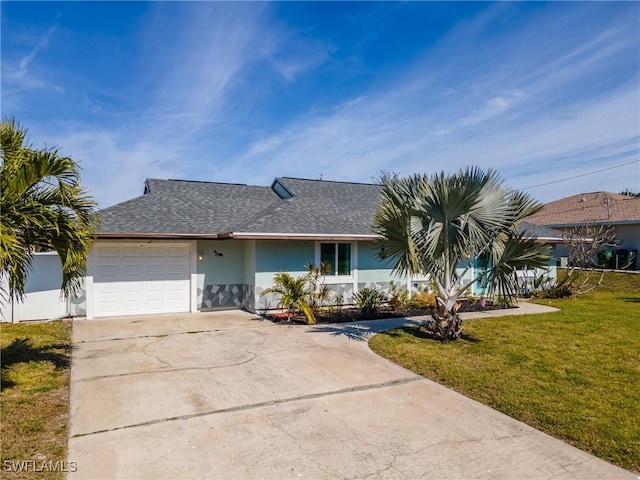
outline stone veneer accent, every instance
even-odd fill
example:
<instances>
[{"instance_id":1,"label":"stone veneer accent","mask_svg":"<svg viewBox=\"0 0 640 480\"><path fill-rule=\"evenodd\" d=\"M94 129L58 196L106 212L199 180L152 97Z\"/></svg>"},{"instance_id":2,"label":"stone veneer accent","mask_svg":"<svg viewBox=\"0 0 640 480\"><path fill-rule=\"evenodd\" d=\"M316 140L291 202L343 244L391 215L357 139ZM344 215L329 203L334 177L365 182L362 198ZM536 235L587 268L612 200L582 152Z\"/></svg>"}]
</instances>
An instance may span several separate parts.
<instances>
[{"instance_id":1,"label":"stone veneer accent","mask_svg":"<svg viewBox=\"0 0 640 480\"><path fill-rule=\"evenodd\" d=\"M205 285L202 295L201 309L226 307L241 308L243 305L244 289L242 284L227 284L225 285Z\"/></svg>"},{"instance_id":2,"label":"stone veneer accent","mask_svg":"<svg viewBox=\"0 0 640 480\"><path fill-rule=\"evenodd\" d=\"M262 293L267 288L259 287L255 287L254 292L255 290L254 298L256 303L254 304L255 310L259 311L266 310L281 308L280 299L278 294L270 293L263 296Z\"/></svg>"},{"instance_id":3,"label":"stone veneer accent","mask_svg":"<svg viewBox=\"0 0 640 480\"><path fill-rule=\"evenodd\" d=\"M386 295L388 295L390 291L391 286L390 282L368 282L364 283L359 283L358 288L359 290L363 288L369 288L380 291ZM399 282L396 282L396 286L397 284ZM403 287L405 286L400 286Z\"/></svg>"},{"instance_id":4,"label":"stone veneer accent","mask_svg":"<svg viewBox=\"0 0 640 480\"><path fill-rule=\"evenodd\" d=\"M342 284L327 284L328 289L332 292L332 294L329 300L329 304L335 303L335 298L339 295L343 296L343 305L349 305L353 303L353 283L344 283Z\"/></svg>"},{"instance_id":5,"label":"stone veneer accent","mask_svg":"<svg viewBox=\"0 0 640 480\"><path fill-rule=\"evenodd\" d=\"M251 285L243 284L242 287L243 291L242 296L243 294L243 302L242 307L249 311L255 312L256 308L255 286Z\"/></svg>"}]
</instances>

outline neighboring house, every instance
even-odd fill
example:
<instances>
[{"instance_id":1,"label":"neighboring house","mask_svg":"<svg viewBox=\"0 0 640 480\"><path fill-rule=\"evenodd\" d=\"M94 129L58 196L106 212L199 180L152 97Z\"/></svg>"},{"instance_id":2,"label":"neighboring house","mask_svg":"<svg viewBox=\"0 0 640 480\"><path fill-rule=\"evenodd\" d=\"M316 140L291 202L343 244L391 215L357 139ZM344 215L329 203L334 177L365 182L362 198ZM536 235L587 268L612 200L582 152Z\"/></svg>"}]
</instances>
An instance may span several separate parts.
<instances>
[{"instance_id":1,"label":"neighboring house","mask_svg":"<svg viewBox=\"0 0 640 480\"><path fill-rule=\"evenodd\" d=\"M614 226L618 248L640 250L640 198L608 192L590 192L567 197L548 203L537 213L527 218L528 222L558 229L564 229L589 224Z\"/></svg>"},{"instance_id":2,"label":"neighboring house","mask_svg":"<svg viewBox=\"0 0 640 480\"><path fill-rule=\"evenodd\" d=\"M324 279L335 295L343 295L345 305L352 303L354 293L365 286L387 291L392 280L410 290L424 284L424 278L398 278L379 255L382 240L371 232L372 217L378 205L380 185L285 178L276 178L270 187L190 181L147 179L143 196L101 210L101 223L88 263L84 297L73 302L73 314L86 314L87 318L137 314L188 312L211 309L245 308L250 311L261 311L278 307L278 297L260 294L272 285L275 272L286 271L296 276L306 274L305 264L328 261L337 268ZM522 224L528 236L540 237L540 241L555 243L561 240L554 230ZM555 279L555 261L549 268L549 275Z\"/></svg>"}]
</instances>

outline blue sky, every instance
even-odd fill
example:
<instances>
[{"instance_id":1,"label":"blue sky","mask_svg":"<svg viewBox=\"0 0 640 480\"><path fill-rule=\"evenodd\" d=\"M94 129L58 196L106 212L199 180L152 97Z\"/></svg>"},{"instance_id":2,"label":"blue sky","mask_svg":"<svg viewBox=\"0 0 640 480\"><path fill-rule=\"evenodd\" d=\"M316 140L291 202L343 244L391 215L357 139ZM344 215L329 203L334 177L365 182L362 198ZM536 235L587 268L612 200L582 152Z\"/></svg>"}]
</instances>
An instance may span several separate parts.
<instances>
[{"instance_id":1,"label":"blue sky","mask_svg":"<svg viewBox=\"0 0 640 480\"><path fill-rule=\"evenodd\" d=\"M524 189L543 201L588 191L640 190L640 2L465 3L457 2L285 2L281 3L155 2L2 2L2 114L18 118L29 131L34 146L56 146L82 164L83 181L103 207L140 195L145 177L174 178L268 185L277 175L368 182L381 170L401 173L452 171L469 164L498 169L510 187Z\"/></svg>"}]
</instances>

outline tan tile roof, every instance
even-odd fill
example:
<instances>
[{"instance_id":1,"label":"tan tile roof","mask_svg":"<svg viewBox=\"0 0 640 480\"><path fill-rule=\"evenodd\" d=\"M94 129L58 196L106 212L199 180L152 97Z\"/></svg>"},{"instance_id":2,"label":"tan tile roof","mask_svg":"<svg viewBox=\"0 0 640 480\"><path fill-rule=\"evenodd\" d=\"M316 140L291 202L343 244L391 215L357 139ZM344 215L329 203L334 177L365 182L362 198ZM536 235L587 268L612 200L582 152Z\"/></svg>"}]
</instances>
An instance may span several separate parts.
<instances>
[{"instance_id":1,"label":"tan tile roof","mask_svg":"<svg viewBox=\"0 0 640 480\"><path fill-rule=\"evenodd\" d=\"M552 226L581 224L586 223L640 223L640 198L627 196L609 192L593 192L575 195L545 204L542 210L526 219L529 223Z\"/></svg>"}]
</instances>

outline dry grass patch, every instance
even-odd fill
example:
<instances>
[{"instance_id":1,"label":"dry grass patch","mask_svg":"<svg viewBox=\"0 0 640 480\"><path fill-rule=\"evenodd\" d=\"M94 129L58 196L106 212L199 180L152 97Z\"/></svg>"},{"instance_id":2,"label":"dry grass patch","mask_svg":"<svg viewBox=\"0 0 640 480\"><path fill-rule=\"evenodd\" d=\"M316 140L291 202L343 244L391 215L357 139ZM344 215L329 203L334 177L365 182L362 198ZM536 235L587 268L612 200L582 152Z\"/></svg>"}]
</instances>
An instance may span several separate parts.
<instances>
[{"instance_id":1,"label":"dry grass patch","mask_svg":"<svg viewBox=\"0 0 640 480\"><path fill-rule=\"evenodd\" d=\"M0 342L2 350L2 364L1 373L2 389L1 398L2 454L2 478L23 478L56 479L63 478L63 463L66 459L69 388L71 322L66 321L47 323L1 325ZM23 465L22 472L15 462L35 461L35 465ZM14 471L7 471L7 462L13 462ZM54 467L59 471L51 471Z\"/></svg>"},{"instance_id":2,"label":"dry grass patch","mask_svg":"<svg viewBox=\"0 0 640 480\"><path fill-rule=\"evenodd\" d=\"M371 348L379 354L419 374L436 381L608 461L630 470L640 472L640 394L640 275L607 274L604 285L598 290L575 299L540 301L562 309L556 313L537 315L490 318L465 323L465 333L459 341L442 343L431 340L415 328L396 330L375 336L370 343Z\"/></svg>"}]
</instances>

